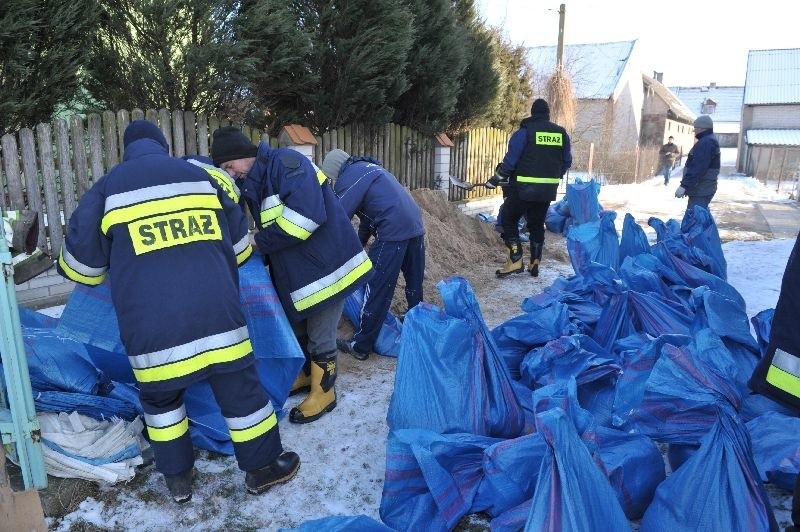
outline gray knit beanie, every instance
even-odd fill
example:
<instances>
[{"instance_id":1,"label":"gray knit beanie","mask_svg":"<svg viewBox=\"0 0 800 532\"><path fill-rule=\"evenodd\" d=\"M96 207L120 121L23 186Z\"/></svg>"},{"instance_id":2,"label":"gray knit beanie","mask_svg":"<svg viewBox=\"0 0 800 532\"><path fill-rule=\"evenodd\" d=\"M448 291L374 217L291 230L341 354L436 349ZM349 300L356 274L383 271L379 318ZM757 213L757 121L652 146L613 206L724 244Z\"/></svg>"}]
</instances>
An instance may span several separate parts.
<instances>
[{"instance_id":1,"label":"gray knit beanie","mask_svg":"<svg viewBox=\"0 0 800 532\"><path fill-rule=\"evenodd\" d=\"M334 180L338 178L342 165L351 157L348 153L340 149L331 150L325 157L321 169L326 176L331 179Z\"/></svg>"},{"instance_id":2,"label":"gray knit beanie","mask_svg":"<svg viewBox=\"0 0 800 532\"><path fill-rule=\"evenodd\" d=\"M694 127L705 129L713 129L713 122L710 116L706 115L701 115L693 123Z\"/></svg>"}]
</instances>

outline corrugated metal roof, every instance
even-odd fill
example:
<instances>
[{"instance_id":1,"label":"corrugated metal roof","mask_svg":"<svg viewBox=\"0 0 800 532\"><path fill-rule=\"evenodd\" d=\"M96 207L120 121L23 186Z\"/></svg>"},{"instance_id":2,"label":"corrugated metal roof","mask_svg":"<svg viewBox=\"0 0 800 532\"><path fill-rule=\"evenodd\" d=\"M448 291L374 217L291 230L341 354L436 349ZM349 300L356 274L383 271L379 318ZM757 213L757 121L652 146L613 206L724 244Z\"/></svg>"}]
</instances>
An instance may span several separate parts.
<instances>
[{"instance_id":1,"label":"corrugated metal roof","mask_svg":"<svg viewBox=\"0 0 800 532\"><path fill-rule=\"evenodd\" d=\"M746 143L750 145L794 146L800 146L800 129L755 129L746 131Z\"/></svg>"},{"instance_id":2,"label":"corrugated metal roof","mask_svg":"<svg viewBox=\"0 0 800 532\"><path fill-rule=\"evenodd\" d=\"M669 107L678 118L686 122L691 122L698 116L690 110L666 87L660 82L646 74L642 74L644 85L651 88Z\"/></svg>"},{"instance_id":3,"label":"corrugated metal roof","mask_svg":"<svg viewBox=\"0 0 800 532\"><path fill-rule=\"evenodd\" d=\"M570 76L577 99L606 99L612 96L619 82L625 67L632 54L636 40L616 42L568 45L564 46L563 63L567 72ZM557 47L553 46L529 47L526 55L537 76L549 77L555 69Z\"/></svg>"},{"instance_id":4,"label":"corrugated metal roof","mask_svg":"<svg viewBox=\"0 0 800 532\"><path fill-rule=\"evenodd\" d=\"M679 86L669 88L689 109L697 115L708 114L703 112L703 105L709 98L717 104L714 113L710 114L715 124L719 122L740 122L744 95L744 86L713 86L689 87Z\"/></svg>"},{"instance_id":5,"label":"corrugated metal roof","mask_svg":"<svg viewBox=\"0 0 800 532\"><path fill-rule=\"evenodd\" d=\"M800 103L800 48L786 49L750 50L748 55L747 72L745 84L744 105L771 104L789 104Z\"/></svg>"}]
</instances>

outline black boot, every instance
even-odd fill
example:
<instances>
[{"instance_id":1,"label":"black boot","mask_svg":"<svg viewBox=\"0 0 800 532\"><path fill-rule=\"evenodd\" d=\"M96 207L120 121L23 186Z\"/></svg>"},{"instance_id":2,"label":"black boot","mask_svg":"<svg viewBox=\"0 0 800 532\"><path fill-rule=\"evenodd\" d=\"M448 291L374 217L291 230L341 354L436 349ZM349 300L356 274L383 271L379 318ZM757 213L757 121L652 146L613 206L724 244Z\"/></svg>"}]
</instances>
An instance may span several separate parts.
<instances>
[{"instance_id":1,"label":"black boot","mask_svg":"<svg viewBox=\"0 0 800 532\"><path fill-rule=\"evenodd\" d=\"M530 251L531 257L529 268L530 275L534 277L538 277L539 273L539 267L541 259L543 248L543 243L539 243L531 242L531 247Z\"/></svg>"},{"instance_id":2,"label":"black boot","mask_svg":"<svg viewBox=\"0 0 800 532\"><path fill-rule=\"evenodd\" d=\"M284 452L275 460L270 464L254 471L247 472L245 478L245 482L248 493L255 495L261 494L265 492L274 485L286 482L295 476L300 466L300 460L298 454L290 452Z\"/></svg>"},{"instance_id":3,"label":"black boot","mask_svg":"<svg viewBox=\"0 0 800 532\"><path fill-rule=\"evenodd\" d=\"M190 501L192 497L192 485L195 474L195 468L191 468L177 475L164 475L167 487L174 501L179 504L182 504Z\"/></svg>"},{"instance_id":4,"label":"black boot","mask_svg":"<svg viewBox=\"0 0 800 532\"><path fill-rule=\"evenodd\" d=\"M508 255L507 260L501 269L496 270L497 277L504 277L514 273L520 273L524 271L524 264L522 259L523 251L519 239L510 239L505 242L508 249Z\"/></svg>"}]
</instances>

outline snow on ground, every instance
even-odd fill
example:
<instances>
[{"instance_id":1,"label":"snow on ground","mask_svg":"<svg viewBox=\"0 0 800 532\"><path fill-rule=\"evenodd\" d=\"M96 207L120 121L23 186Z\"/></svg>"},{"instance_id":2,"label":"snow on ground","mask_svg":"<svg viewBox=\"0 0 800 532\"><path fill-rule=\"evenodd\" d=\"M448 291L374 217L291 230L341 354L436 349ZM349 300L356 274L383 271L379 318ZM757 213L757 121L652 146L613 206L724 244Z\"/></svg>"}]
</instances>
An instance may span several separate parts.
<instances>
[{"instance_id":1,"label":"snow on ground","mask_svg":"<svg viewBox=\"0 0 800 532\"><path fill-rule=\"evenodd\" d=\"M337 409L310 425L292 425L284 418L279 426L285 448L299 452L302 462L298 477L258 497L245 495L242 474L231 457L220 457L204 451L198 452L197 464L200 474L193 501L180 507L171 503L161 477L149 465L127 486L105 487L99 495L86 500L74 511L59 520L48 519L51 530L145 530L149 531L186 530L274 530L284 527L294 527L308 520L334 515L366 515L378 520L384 473L384 446L388 431L385 418L393 387L395 359L373 356L362 364L347 356L341 356ZM722 245L728 264L729 281L745 298L749 316L775 305L784 268L794 240L789 238L778 240L734 240ZM522 300L549 285L558 275L569 276L573 272L568 262L557 262L546 256L541 277L537 279L524 275L499 281L492 275L496 264L468 266L486 270L486 286L475 287L486 323L493 327L518 314ZM630 212L639 220L651 216L680 219L687 200L673 197L678 180L672 180L667 188L659 176L635 185L603 186L600 198L601 204L616 205L620 225L625 212ZM787 201L787 194L779 194L748 177L735 176L720 180L720 190L711 209L726 201ZM791 495L780 489L768 487L779 524L784 527L788 523ZM486 525L485 521L470 519L474 530ZM285 407L287 411L300 400L291 397ZM557 235L548 235L548 239L562 238Z\"/></svg>"}]
</instances>

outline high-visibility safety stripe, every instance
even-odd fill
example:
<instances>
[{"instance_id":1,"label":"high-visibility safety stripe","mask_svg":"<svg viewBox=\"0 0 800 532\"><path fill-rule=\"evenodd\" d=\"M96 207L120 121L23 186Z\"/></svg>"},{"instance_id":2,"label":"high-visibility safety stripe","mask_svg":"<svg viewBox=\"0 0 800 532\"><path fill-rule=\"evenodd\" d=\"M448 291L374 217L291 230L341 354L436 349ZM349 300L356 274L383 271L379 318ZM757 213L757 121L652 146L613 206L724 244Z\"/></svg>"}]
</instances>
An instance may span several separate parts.
<instances>
[{"instance_id":1,"label":"high-visibility safety stripe","mask_svg":"<svg viewBox=\"0 0 800 532\"><path fill-rule=\"evenodd\" d=\"M370 270L372 263L365 251L361 251L332 273L291 293L291 298L296 309L301 312L339 293L351 285Z\"/></svg>"},{"instance_id":2,"label":"high-visibility safety stripe","mask_svg":"<svg viewBox=\"0 0 800 532\"><path fill-rule=\"evenodd\" d=\"M248 234L244 234L246 235L238 242L234 244L233 248L236 255L237 263L239 265L243 264L252 254L252 247L250 243L249 236Z\"/></svg>"},{"instance_id":3,"label":"high-visibility safety stripe","mask_svg":"<svg viewBox=\"0 0 800 532\"><path fill-rule=\"evenodd\" d=\"M301 240L306 240L319 226L317 223L284 205L281 215L276 221L279 227L289 234Z\"/></svg>"},{"instance_id":4,"label":"high-visibility safety stripe","mask_svg":"<svg viewBox=\"0 0 800 532\"><path fill-rule=\"evenodd\" d=\"M189 163L204 169L233 201L239 203L240 191L238 187L227 172L218 168L194 159L187 159Z\"/></svg>"},{"instance_id":5,"label":"high-visibility safety stripe","mask_svg":"<svg viewBox=\"0 0 800 532\"><path fill-rule=\"evenodd\" d=\"M188 432L188 419L186 415L185 405L169 412L154 415L145 413L144 417L148 430L148 435L151 440L163 442L175 440L179 438Z\"/></svg>"},{"instance_id":6,"label":"high-visibility safety stripe","mask_svg":"<svg viewBox=\"0 0 800 532\"><path fill-rule=\"evenodd\" d=\"M181 345L158 351L128 357L135 376L139 382L148 382L161 381L184 376L204 368L208 365L235 360L248 355L252 350L246 325L237 329L201 338Z\"/></svg>"},{"instance_id":7,"label":"high-visibility safety stripe","mask_svg":"<svg viewBox=\"0 0 800 532\"><path fill-rule=\"evenodd\" d=\"M284 205L277 194L266 197L262 202L261 205L260 219L262 226L267 226L280 216L283 210Z\"/></svg>"},{"instance_id":8,"label":"high-visibility safety stripe","mask_svg":"<svg viewBox=\"0 0 800 532\"><path fill-rule=\"evenodd\" d=\"M106 198L101 229L105 235L111 226L117 223L123 223L148 216L157 215L189 208L203 208L220 209L219 200L216 195L216 190L209 181L192 181L153 186L112 195ZM196 199L201 203L191 203L190 199ZM161 202L166 200L171 202L165 204Z\"/></svg>"},{"instance_id":9,"label":"high-visibility safety stripe","mask_svg":"<svg viewBox=\"0 0 800 532\"><path fill-rule=\"evenodd\" d=\"M563 146L563 137L561 133L555 132L536 132L535 139L535 144L539 145L556 146Z\"/></svg>"},{"instance_id":10,"label":"high-visibility safety stripe","mask_svg":"<svg viewBox=\"0 0 800 532\"><path fill-rule=\"evenodd\" d=\"M796 397L800 398L800 358L792 355L778 348L775 353L771 364L767 372L766 381L772 385Z\"/></svg>"},{"instance_id":11,"label":"high-visibility safety stripe","mask_svg":"<svg viewBox=\"0 0 800 532\"><path fill-rule=\"evenodd\" d=\"M322 171L322 170L312 163L312 165L316 170L316 174L319 184L321 185L327 181L328 177Z\"/></svg>"},{"instance_id":12,"label":"high-visibility safety stripe","mask_svg":"<svg viewBox=\"0 0 800 532\"><path fill-rule=\"evenodd\" d=\"M517 176L517 182L520 183L543 184L559 184L560 178L535 177L529 176Z\"/></svg>"},{"instance_id":13,"label":"high-visibility safety stripe","mask_svg":"<svg viewBox=\"0 0 800 532\"><path fill-rule=\"evenodd\" d=\"M88 266L80 262L66 250L66 243L61 248L58 261L60 266L66 275L72 280L87 285L95 286L101 284L105 278L108 268L104 267L97 268Z\"/></svg>"},{"instance_id":14,"label":"high-visibility safety stripe","mask_svg":"<svg viewBox=\"0 0 800 532\"><path fill-rule=\"evenodd\" d=\"M233 442L238 443L252 440L265 434L277 425L277 417L270 402L266 406L251 414L249 416L236 418L225 418Z\"/></svg>"},{"instance_id":15,"label":"high-visibility safety stripe","mask_svg":"<svg viewBox=\"0 0 800 532\"><path fill-rule=\"evenodd\" d=\"M261 209L260 216L261 224L265 227L275 221L281 229L288 234L302 240L306 240L320 225L285 205L280 199L278 195L273 195L264 199L261 204Z\"/></svg>"},{"instance_id":16,"label":"high-visibility safety stripe","mask_svg":"<svg viewBox=\"0 0 800 532\"><path fill-rule=\"evenodd\" d=\"M200 241L222 241L222 233L215 211L195 209L149 217L141 220L131 221L127 226L131 239L135 254L139 255L158 250Z\"/></svg>"}]
</instances>

